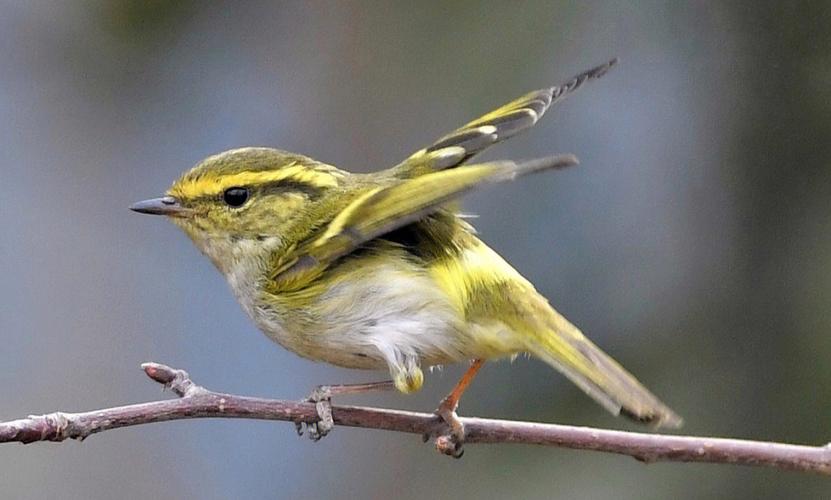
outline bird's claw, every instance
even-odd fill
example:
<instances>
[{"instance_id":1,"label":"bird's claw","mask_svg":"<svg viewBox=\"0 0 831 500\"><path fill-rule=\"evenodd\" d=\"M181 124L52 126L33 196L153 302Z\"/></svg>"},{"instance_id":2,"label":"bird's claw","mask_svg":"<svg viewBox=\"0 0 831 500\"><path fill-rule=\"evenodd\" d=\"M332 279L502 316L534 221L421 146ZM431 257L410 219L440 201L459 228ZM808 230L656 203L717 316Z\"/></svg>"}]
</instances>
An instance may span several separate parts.
<instances>
[{"instance_id":1,"label":"bird's claw","mask_svg":"<svg viewBox=\"0 0 831 500\"><path fill-rule=\"evenodd\" d=\"M438 436L435 441L435 448L441 453L457 459L461 458L464 454L464 450L463 446L465 438L465 432L464 425L456 414L455 410L440 406L435 413L449 428L449 433Z\"/></svg>"},{"instance_id":2,"label":"bird's claw","mask_svg":"<svg viewBox=\"0 0 831 500\"><path fill-rule=\"evenodd\" d=\"M309 438L313 441L318 441L327 435L333 429L334 425L331 406L331 389L327 386L317 386L312 392L303 402L311 402L315 403L318 419L316 422L295 422L296 430L299 436L302 436L305 430Z\"/></svg>"}]
</instances>

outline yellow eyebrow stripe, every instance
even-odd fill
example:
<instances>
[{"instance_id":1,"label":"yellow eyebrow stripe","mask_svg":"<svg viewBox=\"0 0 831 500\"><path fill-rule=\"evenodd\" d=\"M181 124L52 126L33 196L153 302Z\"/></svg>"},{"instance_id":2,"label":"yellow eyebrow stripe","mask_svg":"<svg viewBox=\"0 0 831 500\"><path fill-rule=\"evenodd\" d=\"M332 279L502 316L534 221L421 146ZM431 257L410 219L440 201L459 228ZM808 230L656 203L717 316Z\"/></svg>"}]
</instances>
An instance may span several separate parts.
<instances>
[{"instance_id":1,"label":"yellow eyebrow stripe","mask_svg":"<svg viewBox=\"0 0 831 500\"><path fill-rule=\"evenodd\" d=\"M335 187L338 183L338 176L331 172L324 172L316 170L297 164L292 164L276 170L262 171L245 171L234 174L219 176L201 176L185 180L171 189L172 195L190 199L206 196L217 195L229 188L237 186L253 186L286 180L308 185L315 188Z\"/></svg>"}]
</instances>

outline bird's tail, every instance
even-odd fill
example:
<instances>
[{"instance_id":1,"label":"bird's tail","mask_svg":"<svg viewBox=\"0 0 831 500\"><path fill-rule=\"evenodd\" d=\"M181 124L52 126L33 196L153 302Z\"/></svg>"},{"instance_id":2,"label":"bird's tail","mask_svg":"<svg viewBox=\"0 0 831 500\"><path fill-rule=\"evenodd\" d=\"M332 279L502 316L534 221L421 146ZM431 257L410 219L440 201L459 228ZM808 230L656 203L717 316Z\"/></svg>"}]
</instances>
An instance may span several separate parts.
<instances>
[{"instance_id":1,"label":"bird's tail","mask_svg":"<svg viewBox=\"0 0 831 500\"><path fill-rule=\"evenodd\" d=\"M526 338L533 338L527 347L529 352L560 371L613 414L620 414L637 421L660 427L680 427L683 423L682 419L641 384L630 373L583 335L579 329L545 303L547 328L540 328Z\"/></svg>"}]
</instances>

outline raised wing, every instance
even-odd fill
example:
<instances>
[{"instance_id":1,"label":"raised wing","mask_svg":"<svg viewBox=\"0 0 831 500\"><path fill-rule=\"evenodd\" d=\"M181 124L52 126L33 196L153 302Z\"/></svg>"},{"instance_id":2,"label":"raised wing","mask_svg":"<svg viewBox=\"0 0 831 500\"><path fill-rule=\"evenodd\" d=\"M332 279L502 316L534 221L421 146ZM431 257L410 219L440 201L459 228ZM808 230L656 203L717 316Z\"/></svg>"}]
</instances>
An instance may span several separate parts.
<instances>
[{"instance_id":1,"label":"raised wing","mask_svg":"<svg viewBox=\"0 0 831 500\"><path fill-rule=\"evenodd\" d=\"M411 178L428 173L455 167L460 165L488 147L513 136L521 131L533 126L551 105L561 100L578 89L587 81L599 78L618 62L617 58L577 75L564 84L531 92L481 117L442 137L428 147L420 150L392 169L393 174L400 178Z\"/></svg>"},{"instance_id":2,"label":"raised wing","mask_svg":"<svg viewBox=\"0 0 831 500\"><path fill-rule=\"evenodd\" d=\"M418 220L440 209L443 205L480 185L511 180L518 176L553 168L562 168L577 164L577 159L572 155L560 155L520 163L505 161L486 163L426 174L413 179L401 179L387 186L370 188L356 198L343 210L311 237L286 253L276 267L274 277L280 289L292 289L296 286L301 286L324 270L337 259L353 251L368 241Z\"/></svg>"}]
</instances>

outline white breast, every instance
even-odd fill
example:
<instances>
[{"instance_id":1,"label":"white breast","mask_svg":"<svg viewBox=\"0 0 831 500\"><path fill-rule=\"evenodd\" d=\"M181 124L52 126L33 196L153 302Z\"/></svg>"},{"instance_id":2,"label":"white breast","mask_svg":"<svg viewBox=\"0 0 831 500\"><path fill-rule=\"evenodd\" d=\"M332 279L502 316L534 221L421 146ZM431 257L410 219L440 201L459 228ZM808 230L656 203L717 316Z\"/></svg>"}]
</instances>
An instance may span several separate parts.
<instances>
[{"instance_id":1,"label":"white breast","mask_svg":"<svg viewBox=\"0 0 831 500\"><path fill-rule=\"evenodd\" d=\"M263 332L284 347L304 357L345 367L375 369L388 367L408 370L413 366L451 363L468 359L470 343L466 341L464 320L430 277L398 261L390 264L375 265L371 272L358 272L355 278L338 281L318 296L302 311L275 311L274 300L265 300L259 280L264 271L260 267L267 260L245 258L233 259L229 262L226 258L220 268L243 309ZM216 262L214 255L228 255L229 246L235 247L232 253L251 256L242 246L255 242L217 240L203 246L203 251ZM276 240L272 242L256 242L258 250L280 243Z\"/></svg>"},{"instance_id":2,"label":"white breast","mask_svg":"<svg viewBox=\"0 0 831 500\"><path fill-rule=\"evenodd\" d=\"M327 320L327 334L321 343L324 350L320 354L328 362L349 366L351 358L358 354L392 365L416 362L432 365L465 359L461 335L463 322L444 295L429 277L398 269L390 265L377 267L372 274L358 282L343 282L335 285L320 296L319 309Z\"/></svg>"},{"instance_id":3,"label":"white breast","mask_svg":"<svg viewBox=\"0 0 831 500\"><path fill-rule=\"evenodd\" d=\"M306 358L352 368L379 369L384 367L407 369L412 366L443 364L466 359L462 333L464 323L432 280L425 276L417 276L391 267L380 267L359 282L345 281L335 284L314 300L305 316L301 310L293 313L309 318L309 322L287 321L281 314L256 298L261 292L252 289L251 282L243 269L228 274L228 281L243 308L263 332L286 348Z\"/></svg>"}]
</instances>

